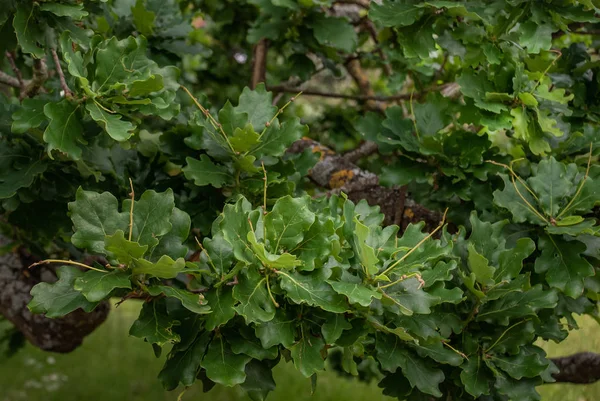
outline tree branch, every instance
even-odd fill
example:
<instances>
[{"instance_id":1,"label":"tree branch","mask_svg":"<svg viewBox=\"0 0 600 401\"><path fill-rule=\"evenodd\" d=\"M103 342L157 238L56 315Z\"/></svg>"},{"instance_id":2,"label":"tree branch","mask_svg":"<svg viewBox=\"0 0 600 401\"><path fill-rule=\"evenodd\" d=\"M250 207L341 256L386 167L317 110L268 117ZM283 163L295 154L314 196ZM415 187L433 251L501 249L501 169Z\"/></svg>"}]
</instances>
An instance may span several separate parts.
<instances>
[{"instance_id":1,"label":"tree branch","mask_svg":"<svg viewBox=\"0 0 600 401\"><path fill-rule=\"evenodd\" d=\"M268 47L268 43L267 39L262 39L254 46L253 57L253 62L251 84L251 89L255 89L258 84L262 82L266 82L266 66Z\"/></svg>"},{"instance_id":2,"label":"tree branch","mask_svg":"<svg viewBox=\"0 0 600 401\"><path fill-rule=\"evenodd\" d=\"M430 210L418 204L412 199L404 196L405 190L401 188L391 188L380 186L378 176L370 172L361 169L343 156L337 154L330 149L309 138L305 138L295 142L287 151L291 153L300 153L308 149L314 153L321 153L321 160L313 167L309 173L311 180L321 187L331 189L330 193L345 192L351 200L355 202L365 199L369 205L377 205L385 216L384 224L388 225L396 223L404 230L409 224L424 221L427 229L431 230L438 226L441 219L441 213Z\"/></svg>"},{"instance_id":3,"label":"tree branch","mask_svg":"<svg viewBox=\"0 0 600 401\"><path fill-rule=\"evenodd\" d=\"M365 141L355 149L344 154L343 158L350 162L354 163L361 159L361 158L366 157L377 152L378 150L378 146L375 142L371 141Z\"/></svg>"},{"instance_id":4,"label":"tree branch","mask_svg":"<svg viewBox=\"0 0 600 401\"><path fill-rule=\"evenodd\" d=\"M559 368L559 372L553 375L553 376L557 383L565 383L588 384L600 381L600 354L589 352L584 352L557 358L551 358L551 361Z\"/></svg>"},{"instance_id":5,"label":"tree branch","mask_svg":"<svg viewBox=\"0 0 600 401\"><path fill-rule=\"evenodd\" d=\"M19 83L21 89L24 88L25 84L23 80L21 72L17 66L15 60L15 59L12 53L6 50L5 54L14 73Z\"/></svg>"},{"instance_id":6,"label":"tree branch","mask_svg":"<svg viewBox=\"0 0 600 401\"><path fill-rule=\"evenodd\" d=\"M348 4L357 5L363 8L368 9L369 9L370 4L370 0L337 0L333 3L336 4Z\"/></svg>"},{"instance_id":7,"label":"tree branch","mask_svg":"<svg viewBox=\"0 0 600 401\"><path fill-rule=\"evenodd\" d=\"M23 91L21 92L20 97L21 100L27 97L31 97L36 95L40 90L48 77L48 72L45 60L43 59L33 59L33 77Z\"/></svg>"},{"instance_id":8,"label":"tree branch","mask_svg":"<svg viewBox=\"0 0 600 401\"><path fill-rule=\"evenodd\" d=\"M61 86L63 90L64 94L66 98L72 97L72 93L67 84L65 78L57 53L55 49L51 49L51 51L55 66L57 73L59 77Z\"/></svg>"},{"instance_id":9,"label":"tree branch","mask_svg":"<svg viewBox=\"0 0 600 401\"><path fill-rule=\"evenodd\" d=\"M3 84L19 89L21 87L20 83L18 79L5 73L2 71L0 71L0 83Z\"/></svg>"},{"instance_id":10,"label":"tree branch","mask_svg":"<svg viewBox=\"0 0 600 401\"><path fill-rule=\"evenodd\" d=\"M66 353L74 350L82 343L83 338L95 330L99 325L105 321L109 311L109 304L104 302L97 306L90 314L79 309L61 318L49 319L42 315L33 315L26 306L32 298L30 294L31 288L36 284L42 281L50 282L56 280L53 271L45 268L28 271L27 266L34 260L22 250L0 256L0 314L10 321L35 346L47 351ZM8 241L0 235L0 245L5 245Z\"/></svg>"}]
</instances>

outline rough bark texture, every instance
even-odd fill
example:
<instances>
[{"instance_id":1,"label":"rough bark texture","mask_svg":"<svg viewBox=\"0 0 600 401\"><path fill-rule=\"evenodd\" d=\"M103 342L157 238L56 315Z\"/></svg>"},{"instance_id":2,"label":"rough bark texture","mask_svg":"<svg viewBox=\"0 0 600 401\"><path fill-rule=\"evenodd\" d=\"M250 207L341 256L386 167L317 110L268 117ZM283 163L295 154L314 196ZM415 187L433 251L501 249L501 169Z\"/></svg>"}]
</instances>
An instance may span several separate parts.
<instances>
[{"instance_id":1,"label":"rough bark texture","mask_svg":"<svg viewBox=\"0 0 600 401\"><path fill-rule=\"evenodd\" d=\"M41 281L50 282L56 281L56 277L51 269L43 267L30 271L26 269L30 262L24 254L17 252L0 256L0 314L13 323L33 345L43 350L64 353L70 352L80 346L85 336L93 332L106 318L110 308L108 303L102 303L92 312L88 314L79 309L62 318L54 319L49 319L41 315L33 315L26 306L31 299L30 291L33 286ZM6 244L6 240L0 236L0 245Z\"/></svg>"},{"instance_id":2,"label":"rough bark texture","mask_svg":"<svg viewBox=\"0 0 600 401\"><path fill-rule=\"evenodd\" d=\"M354 157L346 157L336 154L330 149L309 138L305 138L294 143L288 151L292 153L299 153L309 148L313 152L321 154L321 159L309 173L311 179L319 186L330 189L332 193L345 192L354 203L364 199L371 205L378 205L385 216L384 225L397 224L404 230L411 223L422 221L426 222L426 229L430 231L439 225L441 218L441 213L430 210L418 204L412 199L406 196L405 188L391 188L380 186L378 176L370 172L361 169L353 163Z\"/></svg>"},{"instance_id":3,"label":"rough bark texture","mask_svg":"<svg viewBox=\"0 0 600 401\"><path fill-rule=\"evenodd\" d=\"M266 82L266 62L268 47L268 43L267 39L261 39L255 46L253 52L253 63L251 83L251 89L255 89L258 84L262 82Z\"/></svg>"},{"instance_id":4,"label":"rough bark texture","mask_svg":"<svg viewBox=\"0 0 600 401\"><path fill-rule=\"evenodd\" d=\"M557 383L565 383L588 384L593 383L600 380L600 354L589 352L584 352L558 358L551 358L552 362L559 368L560 372L553 375Z\"/></svg>"}]
</instances>

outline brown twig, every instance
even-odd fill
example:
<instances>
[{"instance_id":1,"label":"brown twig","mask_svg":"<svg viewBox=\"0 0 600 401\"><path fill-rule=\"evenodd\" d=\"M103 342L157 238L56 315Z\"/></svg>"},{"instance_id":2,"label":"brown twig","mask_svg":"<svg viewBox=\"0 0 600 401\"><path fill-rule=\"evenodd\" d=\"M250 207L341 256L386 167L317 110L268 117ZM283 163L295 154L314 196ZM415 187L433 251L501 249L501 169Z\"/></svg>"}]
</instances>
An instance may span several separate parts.
<instances>
[{"instance_id":1,"label":"brown twig","mask_svg":"<svg viewBox=\"0 0 600 401\"><path fill-rule=\"evenodd\" d=\"M369 9L370 4L370 0L337 0L333 3L336 4L350 4L359 6L366 9Z\"/></svg>"},{"instance_id":2,"label":"brown twig","mask_svg":"<svg viewBox=\"0 0 600 401\"><path fill-rule=\"evenodd\" d=\"M377 31L372 21L366 18L363 22L363 25L369 33L373 41L377 47L376 46L375 52L379 55L383 62L383 69L386 76L391 76L393 72L391 66L388 61L387 55L383 51L383 50L379 45L379 41L377 37Z\"/></svg>"},{"instance_id":3,"label":"brown twig","mask_svg":"<svg viewBox=\"0 0 600 401\"><path fill-rule=\"evenodd\" d=\"M17 78L18 81L21 89L23 89L25 85L24 81L23 80L21 72L17 66L15 60L14 56L11 52L7 51L6 50L5 54L14 73Z\"/></svg>"},{"instance_id":4,"label":"brown twig","mask_svg":"<svg viewBox=\"0 0 600 401\"><path fill-rule=\"evenodd\" d=\"M59 77L60 83L64 93L65 97L69 98L73 96L72 92L67 85L63 71L61 67L59 58L55 49L51 49L51 51L55 66L57 73Z\"/></svg>"},{"instance_id":5,"label":"brown twig","mask_svg":"<svg viewBox=\"0 0 600 401\"><path fill-rule=\"evenodd\" d=\"M251 84L251 89L255 89L258 84L262 82L266 82L266 63L268 48L268 40L263 38L255 45L253 53L253 62Z\"/></svg>"},{"instance_id":6,"label":"brown twig","mask_svg":"<svg viewBox=\"0 0 600 401\"><path fill-rule=\"evenodd\" d=\"M23 91L21 92L20 99L21 100L27 97L31 97L36 95L40 90L42 86L48 77L48 72L45 60L43 59L33 59L33 77Z\"/></svg>"}]
</instances>

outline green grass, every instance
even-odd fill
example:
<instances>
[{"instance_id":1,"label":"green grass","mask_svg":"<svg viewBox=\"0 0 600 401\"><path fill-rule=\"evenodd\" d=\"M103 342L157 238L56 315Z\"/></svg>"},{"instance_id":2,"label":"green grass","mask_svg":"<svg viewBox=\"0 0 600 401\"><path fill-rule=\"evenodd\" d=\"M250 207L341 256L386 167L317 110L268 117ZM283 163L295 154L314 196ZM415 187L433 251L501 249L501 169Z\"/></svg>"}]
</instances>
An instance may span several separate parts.
<instances>
[{"instance_id":1,"label":"green grass","mask_svg":"<svg viewBox=\"0 0 600 401\"><path fill-rule=\"evenodd\" d=\"M179 392L165 392L156 378L164 359L155 359L149 345L127 335L130 324L137 316L139 306L131 302L125 304L110 315L109 320L88 338L80 348L71 354L63 355L45 353L29 345L6 363L0 365L0 401L97 401L176 401ZM282 363L273 371L278 389L269 396L269 401L335 401L347 399L355 401L366 400L372 401L393 399L381 395L375 383L368 385L339 377L334 372L325 372L319 375L316 394L311 396L311 383L296 372L291 363ZM550 356L568 354L585 350L600 351L600 340L597 323L590 319L581 319L582 329L574 333L562 344L543 344ZM563 385L547 385L540 388L544 401L600 401L600 383L587 386ZM241 390L219 387L204 395L199 384L191 388L184 396L184 400L232 401L248 399Z\"/></svg>"}]
</instances>

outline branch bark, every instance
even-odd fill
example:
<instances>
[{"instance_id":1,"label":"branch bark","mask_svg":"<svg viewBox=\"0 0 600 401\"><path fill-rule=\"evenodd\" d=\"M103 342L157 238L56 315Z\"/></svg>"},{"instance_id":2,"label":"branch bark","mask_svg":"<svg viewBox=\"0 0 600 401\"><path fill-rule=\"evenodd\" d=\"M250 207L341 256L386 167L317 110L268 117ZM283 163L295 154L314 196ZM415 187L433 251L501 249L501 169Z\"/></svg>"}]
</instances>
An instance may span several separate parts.
<instances>
[{"instance_id":1,"label":"branch bark","mask_svg":"<svg viewBox=\"0 0 600 401\"><path fill-rule=\"evenodd\" d=\"M20 251L0 256L0 313L20 330L33 345L47 351L65 353L70 352L80 346L84 338L105 321L109 311L109 305L105 302L98 305L94 311L88 314L79 309L62 318L50 319L42 315L33 315L26 306L31 299L30 291L33 286L41 281L50 282L57 280L52 270L44 268L33 271L28 271L27 266L34 260L25 260L29 257ZM4 245L8 241L0 235L0 245Z\"/></svg>"},{"instance_id":2,"label":"branch bark","mask_svg":"<svg viewBox=\"0 0 600 401\"><path fill-rule=\"evenodd\" d=\"M67 84L65 78L60 62L59 58L55 49L52 49L51 51L55 66L57 73L59 77L60 83L63 90L64 94L66 98L72 97L72 93Z\"/></svg>"},{"instance_id":3,"label":"branch bark","mask_svg":"<svg viewBox=\"0 0 600 401\"><path fill-rule=\"evenodd\" d=\"M553 376L557 383L564 383L587 384L593 383L600 380L600 354L589 352L584 352L557 358L551 358L551 361L561 370Z\"/></svg>"},{"instance_id":4,"label":"branch bark","mask_svg":"<svg viewBox=\"0 0 600 401\"><path fill-rule=\"evenodd\" d=\"M267 39L262 39L254 46L253 57L253 62L251 84L251 89L255 89L258 84L262 82L266 82L266 63L268 48L268 43Z\"/></svg>"},{"instance_id":5,"label":"branch bark","mask_svg":"<svg viewBox=\"0 0 600 401\"><path fill-rule=\"evenodd\" d=\"M309 173L311 180L321 187L329 189L331 194L345 192L354 203L364 199L372 206L378 205L385 216L384 225L398 224L402 231L411 223L425 222L427 231L432 230L437 227L441 219L441 213L430 210L418 204L412 199L406 196L405 189L384 187L380 185L378 176L370 172L361 169L345 157L337 154L330 149L311 139L305 138L295 142L287 151L291 153L300 153L308 149L313 152L321 154L321 159Z\"/></svg>"},{"instance_id":6,"label":"branch bark","mask_svg":"<svg viewBox=\"0 0 600 401\"><path fill-rule=\"evenodd\" d=\"M27 97L31 97L36 95L41 89L48 77L48 72L46 63L44 59L33 59L33 76L20 95L20 101Z\"/></svg>"}]
</instances>

